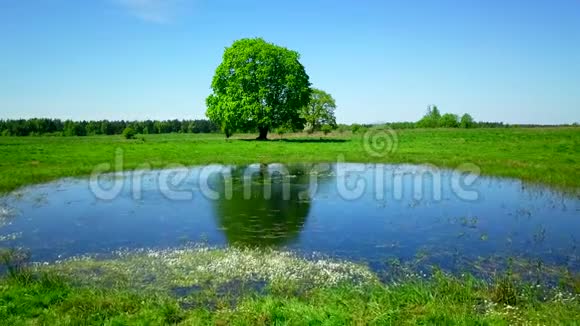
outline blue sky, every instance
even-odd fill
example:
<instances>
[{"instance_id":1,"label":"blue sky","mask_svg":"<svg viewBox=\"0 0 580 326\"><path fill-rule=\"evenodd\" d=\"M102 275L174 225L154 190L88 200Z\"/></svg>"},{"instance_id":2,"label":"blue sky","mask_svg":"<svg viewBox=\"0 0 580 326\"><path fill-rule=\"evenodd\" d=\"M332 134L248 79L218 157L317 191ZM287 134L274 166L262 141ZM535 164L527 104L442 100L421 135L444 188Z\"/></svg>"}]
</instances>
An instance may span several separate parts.
<instances>
[{"instance_id":1,"label":"blue sky","mask_svg":"<svg viewBox=\"0 0 580 326\"><path fill-rule=\"evenodd\" d=\"M580 122L580 0L530 1L471 0L407 1L308 1L140 0L0 0L0 118L43 117L82 119L140 119L203 118L211 79L226 46L242 37L259 37L298 51L314 86L329 91L337 101L337 120L344 123L418 120L429 104L437 104L443 112L470 113L478 120L518 123L563 123Z\"/></svg>"}]
</instances>

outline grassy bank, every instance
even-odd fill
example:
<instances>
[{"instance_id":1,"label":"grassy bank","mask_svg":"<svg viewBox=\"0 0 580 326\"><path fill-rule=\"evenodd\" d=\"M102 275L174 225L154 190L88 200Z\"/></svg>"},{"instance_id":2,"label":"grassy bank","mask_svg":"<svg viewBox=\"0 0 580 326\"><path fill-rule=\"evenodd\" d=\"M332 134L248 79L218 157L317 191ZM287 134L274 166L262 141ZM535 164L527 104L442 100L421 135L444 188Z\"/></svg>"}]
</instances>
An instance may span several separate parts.
<instances>
[{"instance_id":1,"label":"grassy bank","mask_svg":"<svg viewBox=\"0 0 580 326\"><path fill-rule=\"evenodd\" d=\"M417 277L390 284L382 284L366 267L342 261L333 261L320 258L305 259L286 252L195 248L195 249L153 252L123 253L105 260L79 258L45 266L29 267L13 264L12 273L0 280L0 321L4 324L108 324L227 324L250 325L286 324L293 325L316 324L340 325L347 324L440 324L444 325L455 324L573 324L580 313L579 287L570 286L565 291L522 284L507 275L491 283L482 282L468 276L456 277L437 272L430 278Z\"/></svg>"},{"instance_id":2,"label":"grassy bank","mask_svg":"<svg viewBox=\"0 0 580 326\"><path fill-rule=\"evenodd\" d=\"M397 148L383 157L372 156L364 147L364 135L336 134L325 136L286 135L283 139L277 135L270 135L272 141L266 142L251 141L252 135L242 135L226 142L222 135L214 134L195 135L189 134L146 135L136 140L125 140L118 136L72 137L0 137L0 191L6 192L25 185L43 182L63 177L88 175L100 163L113 163L116 149L122 149L125 170L147 166L161 168L171 164L193 165L211 163L243 164L261 162L334 162L342 155L347 162L429 163L441 167L455 168L464 162L479 165L483 174L515 178L565 188L576 188L580 186L580 171L577 167L580 162L580 128L547 128L515 129L485 129L463 130L456 129L414 130L397 131Z\"/></svg>"}]
</instances>

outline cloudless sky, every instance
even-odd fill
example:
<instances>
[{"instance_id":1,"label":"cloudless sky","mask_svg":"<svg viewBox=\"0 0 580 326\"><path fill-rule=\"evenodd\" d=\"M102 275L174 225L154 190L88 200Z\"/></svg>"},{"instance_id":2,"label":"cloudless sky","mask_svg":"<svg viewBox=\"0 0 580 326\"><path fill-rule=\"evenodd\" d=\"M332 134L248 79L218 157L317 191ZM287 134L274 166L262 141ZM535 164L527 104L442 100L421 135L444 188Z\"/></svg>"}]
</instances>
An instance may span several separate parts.
<instances>
[{"instance_id":1,"label":"cloudless sky","mask_svg":"<svg viewBox=\"0 0 580 326\"><path fill-rule=\"evenodd\" d=\"M84 119L164 119L205 117L205 99L210 92L211 79L226 47L238 38L257 37L298 51L314 86L327 91L336 98L338 122L416 121L421 117L429 104L437 104L442 112L471 113L478 120L518 123L580 123L580 0L460 0L360 1L316 0L272 1L178 0L0 0L0 118L41 117Z\"/></svg>"}]
</instances>

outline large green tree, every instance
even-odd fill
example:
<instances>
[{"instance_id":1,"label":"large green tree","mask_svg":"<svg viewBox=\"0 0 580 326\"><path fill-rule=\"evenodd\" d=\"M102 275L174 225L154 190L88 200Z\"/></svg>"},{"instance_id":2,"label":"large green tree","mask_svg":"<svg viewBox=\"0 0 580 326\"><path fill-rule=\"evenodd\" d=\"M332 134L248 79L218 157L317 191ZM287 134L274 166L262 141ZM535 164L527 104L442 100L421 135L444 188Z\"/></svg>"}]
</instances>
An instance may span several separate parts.
<instances>
[{"instance_id":1,"label":"large green tree","mask_svg":"<svg viewBox=\"0 0 580 326\"><path fill-rule=\"evenodd\" d=\"M303 66L299 61L300 56L297 52L267 42L260 38L238 40L230 47L225 50L222 62L217 68L212 83L213 93L206 99L207 109L206 115L213 122L220 126L228 138L235 131L259 131L258 139L266 140L268 131L281 126L289 125L295 128L301 128L304 122L300 115L300 109L308 104L311 92L309 78Z\"/></svg>"},{"instance_id":2,"label":"large green tree","mask_svg":"<svg viewBox=\"0 0 580 326\"><path fill-rule=\"evenodd\" d=\"M328 125L332 127L336 127L336 119L334 113L336 106L335 101L332 96L324 91L313 88L310 101L301 111L301 114L309 128L313 130L320 130L323 125Z\"/></svg>"}]
</instances>

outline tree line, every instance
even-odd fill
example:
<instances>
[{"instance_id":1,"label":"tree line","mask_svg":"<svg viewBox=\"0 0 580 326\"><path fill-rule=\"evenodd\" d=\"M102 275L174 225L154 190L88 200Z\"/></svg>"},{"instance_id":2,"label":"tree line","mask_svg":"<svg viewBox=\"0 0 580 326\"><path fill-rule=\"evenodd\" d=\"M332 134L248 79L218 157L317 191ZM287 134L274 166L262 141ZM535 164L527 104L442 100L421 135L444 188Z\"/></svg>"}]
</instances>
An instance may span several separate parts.
<instances>
[{"instance_id":1,"label":"tree line","mask_svg":"<svg viewBox=\"0 0 580 326\"><path fill-rule=\"evenodd\" d=\"M354 124L350 125L339 124L337 128L339 132L343 132L349 130L353 133L359 133L364 132L369 129L376 128L404 129L427 128L505 128L513 126L502 122L476 122L471 115L466 113L461 116L449 113L441 114L441 113L436 105L431 106L428 106L426 114L419 120L415 122L410 121L406 122L389 122L382 124Z\"/></svg>"},{"instance_id":2,"label":"tree line","mask_svg":"<svg viewBox=\"0 0 580 326\"><path fill-rule=\"evenodd\" d=\"M443 124L432 126L427 127L423 126L417 122L391 122L385 123L385 127L386 126L392 129L403 129L426 128L506 128L520 126L525 127L528 125L513 125L502 122L475 121L469 124L454 124L450 126L446 126Z\"/></svg>"},{"instance_id":3,"label":"tree line","mask_svg":"<svg viewBox=\"0 0 580 326\"><path fill-rule=\"evenodd\" d=\"M203 119L191 120L156 120L134 121L117 120L81 121L41 118L35 118L31 119L16 119L0 120L0 134L3 136L35 136L44 135L67 136L108 135L121 135L125 129L129 128L138 134L192 133L208 133L217 132L219 129L215 124L208 120Z\"/></svg>"},{"instance_id":4,"label":"tree line","mask_svg":"<svg viewBox=\"0 0 580 326\"><path fill-rule=\"evenodd\" d=\"M385 124L385 126L394 129L432 128L505 128L518 127L527 128L553 126L554 125L526 124L509 124L501 122L475 121L473 117L470 114L466 113L460 116L452 113L441 113L436 105L428 106L426 114L419 120L415 122L390 122ZM571 125L558 125L561 126L573 126L577 124L573 124Z\"/></svg>"}]
</instances>

